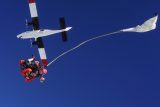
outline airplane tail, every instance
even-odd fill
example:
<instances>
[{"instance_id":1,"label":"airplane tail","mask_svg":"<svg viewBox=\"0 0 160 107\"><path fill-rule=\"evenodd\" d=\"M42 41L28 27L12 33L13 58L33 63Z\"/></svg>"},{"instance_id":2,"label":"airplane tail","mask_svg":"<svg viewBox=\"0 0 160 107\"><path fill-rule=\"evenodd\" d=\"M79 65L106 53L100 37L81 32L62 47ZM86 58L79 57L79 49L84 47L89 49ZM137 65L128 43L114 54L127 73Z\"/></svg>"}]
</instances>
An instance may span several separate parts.
<instances>
[{"instance_id":1,"label":"airplane tail","mask_svg":"<svg viewBox=\"0 0 160 107\"><path fill-rule=\"evenodd\" d=\"M59 20L61 29L64 29L64 32L62 32L62 41L65 42L68 40L67 35L67 31L68 31L73 27L68 27L66 28L65 20L64 17L61 17Z\"/></svg>"}]
</instances>

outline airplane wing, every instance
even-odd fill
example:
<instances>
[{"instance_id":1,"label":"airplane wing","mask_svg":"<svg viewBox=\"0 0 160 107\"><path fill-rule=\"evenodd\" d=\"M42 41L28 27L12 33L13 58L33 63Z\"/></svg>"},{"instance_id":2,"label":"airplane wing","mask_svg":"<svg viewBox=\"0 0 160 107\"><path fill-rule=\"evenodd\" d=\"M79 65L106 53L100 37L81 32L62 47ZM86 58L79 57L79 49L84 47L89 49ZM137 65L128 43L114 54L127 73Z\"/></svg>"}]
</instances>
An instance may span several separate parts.
<instances>
[{"instance_id":1,"label":"airplane wing","mask_svg":"<svg viewBox=\"0 0 160 107\"><path fill-rule=\"evenodd\" d=\"M35 0L28 0L29 4L29 7L32 20L31 25L33 26L33 30L39 30L40 29L39 24L38 14L37 11L36 4ZM33 43L37 43L36 44L38 47L38 51L43 65L46 66L47 66L48 63L46 55L44 46L43 41L41 37L37 38L37 40Z\"/></svg>"}]
</instances>

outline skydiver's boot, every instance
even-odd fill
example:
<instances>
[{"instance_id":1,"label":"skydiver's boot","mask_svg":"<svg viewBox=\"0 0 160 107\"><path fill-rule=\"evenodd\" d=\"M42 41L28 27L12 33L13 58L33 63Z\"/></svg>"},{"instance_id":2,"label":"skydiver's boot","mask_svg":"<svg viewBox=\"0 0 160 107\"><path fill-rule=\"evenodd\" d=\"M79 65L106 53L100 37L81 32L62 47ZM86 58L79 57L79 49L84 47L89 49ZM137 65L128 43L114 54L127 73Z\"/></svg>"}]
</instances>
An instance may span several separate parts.
<instances>
[{"instance_id":1,"label":"skydiver's boot","mask_svg":"<svg viewBox=\"0 0 160 107\"><path fill-rule=\"evenodd\" d=\"M40 81L42 84L45 80L45 78L43 77L42 78L41 76Z\"/></svg>"}]
</instances>

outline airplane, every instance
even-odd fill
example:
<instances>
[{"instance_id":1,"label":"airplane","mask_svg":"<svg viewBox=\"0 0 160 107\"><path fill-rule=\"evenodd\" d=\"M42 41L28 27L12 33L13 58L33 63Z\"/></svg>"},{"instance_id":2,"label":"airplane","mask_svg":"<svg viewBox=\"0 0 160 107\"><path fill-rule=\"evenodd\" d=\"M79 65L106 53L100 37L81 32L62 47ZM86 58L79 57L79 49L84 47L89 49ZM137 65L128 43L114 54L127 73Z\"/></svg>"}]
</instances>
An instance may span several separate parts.
<instances>
[{"instance_id":1,"label":"airplane","mask_svg":"<svg viewBox=\"0 0 160 107\"><path fill-rule=\"evenodd\" d=\"M61 29L59 30L42 29L40 29L39 22L38 14L37 11L36 4L35 0L28 0L29 5L30 13L32 20L31 22L27 22L28 27L29 26L32 26L33 27L33 31L27 31L22 33L18 35L17 34L17 38L22 39L30 39L34 38L35 40L36 41L32 42L32 45L34 45L38 46L38 50L43 66L47 67L48 62L47 59L45 50L44 45L42 38L43 37L51 35L58 33L62 33L62 41L65 42L69 39L67 39L67 34L66 32L70 30L73 27L66 27L65 22L64 16L63 18L62 16L59 20Z\"/></svg>"}]
</instances>

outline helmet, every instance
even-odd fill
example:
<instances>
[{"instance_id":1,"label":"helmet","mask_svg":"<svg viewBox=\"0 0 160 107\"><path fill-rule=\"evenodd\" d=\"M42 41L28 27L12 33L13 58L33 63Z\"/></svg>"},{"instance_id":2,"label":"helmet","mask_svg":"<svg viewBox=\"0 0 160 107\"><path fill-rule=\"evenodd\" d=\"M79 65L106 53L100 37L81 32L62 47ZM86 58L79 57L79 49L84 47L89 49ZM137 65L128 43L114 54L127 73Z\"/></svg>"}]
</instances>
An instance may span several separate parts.
<instances>
[{"instance_id":1,"label":"helmet","mask_svg":"<svg viewBox=\"0 0 160 107\"><path fill-rule=\"evenodd\" d=\"M47 74L47 70L45 69L43 69L43 73L44 75Z\"/></svg>"}]
</instances>

